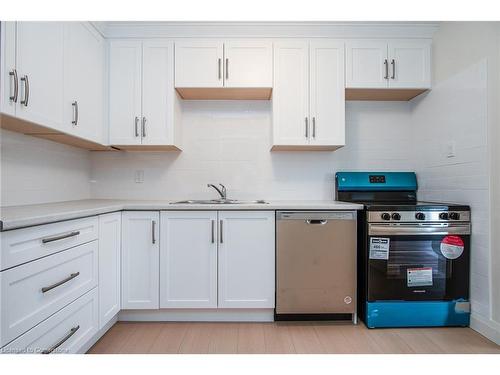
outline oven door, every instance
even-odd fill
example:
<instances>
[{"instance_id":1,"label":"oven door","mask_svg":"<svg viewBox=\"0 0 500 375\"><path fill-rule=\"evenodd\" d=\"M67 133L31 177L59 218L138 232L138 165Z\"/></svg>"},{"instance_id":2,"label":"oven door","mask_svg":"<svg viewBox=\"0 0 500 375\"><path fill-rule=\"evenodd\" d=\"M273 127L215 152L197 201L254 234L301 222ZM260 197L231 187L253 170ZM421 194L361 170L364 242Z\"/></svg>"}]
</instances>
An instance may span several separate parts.
<instances>
[{"instance_id":1,"label":"oven door","mask_svg":"<svg viewBox=\"0 0 500 375\"><path fill-rule=\"evenodd\" d=\"M387 224L377 223L368 225L368 241L367 246L368 268L368 301L393 300L445 300L468 299L469 293L470 224L466 223L458 224L429 223Z\"/></svg>"}]
</instances>

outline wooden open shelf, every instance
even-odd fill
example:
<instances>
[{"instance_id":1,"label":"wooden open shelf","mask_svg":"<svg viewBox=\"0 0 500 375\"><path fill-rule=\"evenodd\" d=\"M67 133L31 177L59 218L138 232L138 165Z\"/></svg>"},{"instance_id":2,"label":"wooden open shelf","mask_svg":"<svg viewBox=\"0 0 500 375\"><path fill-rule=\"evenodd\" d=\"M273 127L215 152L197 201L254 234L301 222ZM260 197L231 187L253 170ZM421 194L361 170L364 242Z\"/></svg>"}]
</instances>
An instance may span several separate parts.
<instances>
[{"instance_id":1,"label":"wooden open shelf","mask_svg":"<svg viewBox=\"0 0 500 375\"><path fill-rule=\"evenodd\" d=\"M155 152L166 151L182 151L181 149L174 145L114 145L112 146L121 151L130 151L134 152L145 151Z\"/></svg>"},{"instance_id":2,"label":"wooden open shelf","mask_svg":"<svg viewBox=\"0 0 500 375\"><path fill-rule=\"evenodd\" d=\"M220 88L178 88L176 90L182 99L189 100L270 100L272 95L272 88L228 88L224 87Z\"/></svg>"},{"instance_id":3,"label":"wooden open shelf","mask_svg":"<svg viewBox=\"0 0 500 375\"><path fill-rule=\"evenodd\" d=\"M71 135L52 129L30 122L23 120L4 114L0 114L0 128L19 133L45 139L72 146L92 151L116 151L113 147L104 145L75 136Z\"/></svg>"},{"instance_id":4,"label":"wooden open shelf","mask_svg":"<svg viewBox=\"0 0 500 375\"><path fill-rule=\"evenodd\" d=\"M342 147L344 146L337 146L331 145L333 146L327 145L329 146L321 145L273 145L271 149L271 151L334 151Z\"/></svg>"},{"instance_id":5,"label":"wooden open shelf","mask_svg":"<svg viewBox=\"0 0 500 375\"><path fill-rule=\"evenodd\" d=\"M426 89L389 89L391 88L383 89L367 89L349 88L345 90L345 100L379 101L408 101L421 94L429 90Z\"/></svg>"}]
</instances>

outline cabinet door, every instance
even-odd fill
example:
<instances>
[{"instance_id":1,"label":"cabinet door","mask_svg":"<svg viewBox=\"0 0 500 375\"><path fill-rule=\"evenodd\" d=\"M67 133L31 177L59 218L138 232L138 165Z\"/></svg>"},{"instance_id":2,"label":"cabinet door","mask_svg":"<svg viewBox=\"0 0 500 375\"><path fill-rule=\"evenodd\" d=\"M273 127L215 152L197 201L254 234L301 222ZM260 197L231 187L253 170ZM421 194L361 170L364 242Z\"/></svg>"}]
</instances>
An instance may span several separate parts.
<instances>
[{"instance_id":1,"label":"cabinet door","mask_svg":"<svg viewBox=\"0 0 500 375\"><path fill-rule=\"evenodd\" d=\"M174 88L173 81L174 79L173 42L156 42L152 41L143 43L142 96L142 122L141 126L142 140L142 144L156 145L173 144L173 112Z\"/></svg>"},{"instance_id":2,"label":"cabinet door","mask_svg":"<svg viewBox=\"0 0 500 375\"><path fill-rule=\"evenodd\" d=\"M67 131L70 127L63 123L63 66L64 58L63 54L64 22L17 22L16 64L20 82L18 105L16 112L17 117L59 130Z\"/></svg>"},{"instance_id":3,"label":"cabinet door","mask_svg":"<svg viewBox=\"0 0 500 375\"><path fill-rule=\"evenodd\" d=\"M430 41L398 41L396 42L389 42L388 52L390 68L389 69L389 87L396 88L431 88L431 74L430 70L431 66L431 45Z\"/></svg>"},{"instance_id":4,"label":"cabinet door","mask_svg":"<svg viewBox=\"0 0 500 375\"><path fill-rule=\"evenodd\" d=\"M102 329L120 310L120 275L121 253L121 212L117 212L99 216L99 279L99 328Z\"/></svg>"},{"instance_id":5,"label":"cabinet door","mask_svg":"<svg viewBox=\"0 0 500 375\"><path fill-rule=\"evenodd\" d=\"M237 41L233 42L224 42L224 87L272 87L272 43L263 41Z\"/></svg>"},{"instance_id":6,"label":"cabinet door","mask_svg":"<svg viewBox=\"0 0 500 375\"><path fill-rule=\"evenodd\" d=\"M346 43L346 88L385 88L388 84L388 79L384 77L388 76L387 57L387 43L384 41L377 41L364 40L360 41L352 41Z\"/></svg>"},{"instance_id":7,"label":"cabinet door","mask_svg":"<svg viewBox=\"0 0 500 375\"><path fill-rule=\"evenodd\" d=\"M122 309L158 309L159 305L159 232L158 228L159 218L159 212L130 211L122 212L122 267L121 271L122 277Z\"/></svg>"},{"instance_id":8,"label":"cabinet door","mask_svg":"<svg viewBox=\"0 0 500 375\"><path fill-rule=\"evenodd\" d=\"M161 283L160 292L160 308L212 308L217 307L217 212L213 211L194 212L190 211L161 212L161 241L160 271Z\"/></svg>"},{"instance_id":9,"label":"cabinet door","mask_svg":"<svg viewBox=\"0 0 500 375\"><path fill-rule=\"evenodd\" d=\"M223 87L223 43L216 41L193 41L191 42L180 42L175 44L175 87Z\"/></svg>"},{"instance_id":10,"label":"cabinet door","mask_svg":"<svg viewBox=\"0 0 500 375\"><path fill-rule=\"evenodd\" d=\"M274 308L275 286L275 213L270 211L242 211L238 212L230 211L221 211L219 215L219 234L220 232L218 255L218 307L223 308Z\"/></svg>"},{"instance_id":11,"label":"cabinet door","mask_svg":"<svg viewBox=\"0 0 500 375\"><path fill-rule=\"evenodd\" d=\"M87 22L66 22L65 27L65 35L64 52L65 56L64 67L64 120L72 134L88 139L99 142L103 141L104 103L104 40Z\"/></svg>"},{"instance_id":12,"label":"cabinet door","mask_svg":"<svg viewBox=\"0 0 500 375\"><path fill-rule=\"evenodd\" d=\"M142 54L142 46L141 42L131 41L111 41L109 49L109 120L110 144L115 145L132 145L141 144L140 126L141 114L141 76Z\"/></svg>"},{"instance_id":13,"label":"cabinet door","mask_svg":"<svg viewBox=\"0 0 500 375\"><path fill-rule=\"evenodd\" d=\"M308 144L309 89L308 80L309 71L308 62L308 44L304 42L280 42L274 44L274 66L273 111L273 145L301 145Z\"/></svg>"},{"instance_id":14,"label":"cabinet door","mask_svg":"<svg viewBox=\"0 0 500 375\"><path fill-rule=\"evenodd\" d=\"M17 98L15 97L16 91L16 84L19 89L19 80L15 81L16 67L16 22L1 22L0 27L0 39L1 57L0 66L1 76L0 83L1 112L11 115L15 115L16 107L16 101L19 102L19 90L17 90Z\"/></svg>"},{"instance_id":15,"label":"cabinet door","mask_svg":"<svg viewBox=\"0 0 500 375\"><path fill-rule=\"evenodd\" d=\"M310 100L311 144L320 145L328 145L341 146L345 145L345 95L344 72L344 42L326 41L312 42L310 45Z\"/></svg>"}]
</instances>

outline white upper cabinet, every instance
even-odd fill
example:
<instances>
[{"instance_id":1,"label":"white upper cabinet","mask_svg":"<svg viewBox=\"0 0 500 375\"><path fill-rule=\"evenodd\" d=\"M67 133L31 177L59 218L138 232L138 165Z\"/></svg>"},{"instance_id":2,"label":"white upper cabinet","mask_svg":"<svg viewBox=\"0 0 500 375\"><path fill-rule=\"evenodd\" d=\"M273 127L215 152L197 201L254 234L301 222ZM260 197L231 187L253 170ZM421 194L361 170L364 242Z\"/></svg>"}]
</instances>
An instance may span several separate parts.
<instances>
[{"instance_id":1,"label":"white upper cabinet","mask_svg":"<svg viewBox=\"0 0 500 375\"><path fill-rule=\"evenodd\" d=\"M160 265L160 308L217 308L217 211L173 211L161 213L161 242Z\"/></svg>"},{"instance_id":2,"label":"white upper cabinet","mask_svg":"<svg viewBox=\"0 0 500 375\"><path fill-rule=\"evenodd\" d=\"M257 99L270 100L272 88L272 42L259 40L209 41L193 41L175 42L175 86L182 99Z\"/></svg>"},{"instance_id":3,"label":"white upper cabinet","mask_svg":"<svg viewBox=\"0 0 500 375\"><path fill-rule=\"evenodd\" d=\"M288 42L274 43L274 78L273 101L273 150L333 150L345 144L344 46L342 42L330 40L310 42Z\"/></svg>"},{"instance_id":4,"label":"white upper cabinet","mask_svg":"<svg viewBox=\"0 0 500 375\"><path fill-rule=\"evenodd\" d=\"M346 43L346 87L351 88L378 88L387 86L387 78L388 74L387 67L387 41L351 41Z\"/></svg>"},{"instance_id":5,"label":"white upper cabinet","mask_svg":"<svg viewBox=\"0 0 500 375\"><path fill-rule=\"evenodd\" d=\"M159 309L159 212L135 211L126 211L122 213L122 246L121 279L122 283L121 288L122 293L121 302L122 309Z\"/></svg>"},{"instance_id":6,"label":"white upper cabinet","mask_svg":"<svg viewBox=\"0 0 500 375\"><path fill-rule=\"evenodd\" d=\"M66 22L65 27L64 56L65 56L64 67L64 124L71 129L71 133L97 142L103 142L104 132L104 89L105 75L104 69L105 59L104 40L89 24L81 22Z\"/></svg>"},{"instance_id":7,"label":"white upper cabinet","mask_svg":"<svg viewBox=\"0 0 500 375\"><path fill-rule=\"evenodd\" d=\"M346 42L346 88L387 88L410 89L427 89L431 87L431 40L382 40L378 41L368 40Z\"/></svg>"},{"instance_id":8,"label":"white upper cabinet","mask_svg":"<svg viewBox=\"0 0 500 375\"><path fill-rule=\"evenodd\" d=\"M142 121L141 125L142 141L142 145L155 145L168 144L173 142L174 134L174 120L173 105L175 93L173 87L174 74L173 63L173 44L170 42L156 41L143 42L142 89Z\"/></svg>"},{"instance_id":9,"label":"white upper cabinet","mask_svg":"<svg viewBox=\"0 0 500 375\"><path fill-rule=\"evenodd\" d=\"M141 114L141 87L142 43L134 41L111 41L109 47L109 132L110 144L121 145L141 144L141 134L140 130Z\"/></svg>"},{"instance_id":10,"label":"white upper cabinet","mask_svg":"<svg viewBox=\"0 0 500 375\"><path fill-rule=\"evenodd\" d=\"M308 43L304 42L282 42L274 44L274 76L273 99L273 145L308 145L309 111L309 60Z\"/></svg>"},{"instance_id":11,"label":"white upper cabinet","mask_svg":"<svg viewBox=\"0 0 500 375\"><path fill-rule=\"evenodd\" d=\"M319 41L310 43L310 117L311 125L310 144L315 145L333 145L340 146L345 145L345 93L344 70L344 46L343 42Z\"/></svg>"},{"instance_id":12,"label":"white upper cabinet","mask_svg":"<svg viewBox=\"0 0 500 375\"><path fill-rule=\"evenodd\" d=\"M71 128L63 121L63 107L64 95L63 91L64 63L63 53L64 49L64 23L58 22L17 22L16 53L16 67L19 80L19 90L18 105L16 109L16 117L59 130L67 131Z\"/></svg>"},{"instance_id":13,"label":"white upper cabinet","mask_svg":"<svg viewBox=\"0 0 500 375\"><path fill-rule=\"evenodd\" d=\"M174 61L173 48L173 43L168 41L111 41L109 49L109 120L110 144L120 146L153 146L174 147L174 104L175 96L173 84L173 65Z\"/></svg>"},{"instance_id":14,"label":"white upper cabinet","mask_svg":"<svg viewBox=\"0 0 500 375\"><path fill-rule=\"evenodd\" d=\"M19 99L19 83L16 65L16 22L1 22L0 25L1 60L0 67L0 83L1 81L0 88L1 112L14 116L16 111L16 106Z\"/></svg>"},{"instance_id":15,"label":"white upper cabinet","mask_svg":"<svg viewBox=\"0 0 500 375\"><path fill-rule=\"evenodd\" d=\"M234 42L224 42L224 83L225 87L272 87L272 42L250 41L236 41Z\"/></svg>"},{"instance_id":16,"label":"white upper cabinet","mask_svg":"<svg viewBox=\"0 0 500 375\"><path fill-rule=\"evenodd\" d=\"M388 45L389 78L389 87L400 88L427 88L431 87L431 45L430 41L391 41Z\"/></svg>"},{"instance_id":17,"label":"white upper cabinet","mask_svg":"<svg viewBox=\"0 0 500 375\"><path fill-rule=\"evenodd\" d=\"M219 211L218 280L218 308L274 308L275 290L275 211Z\"/></svg>"},{"instance_id":18,"label":"white upper cabinet","mask_svg":"<svg viewBox=\"0 0 500 375\"><path fill-rule=\"evenodd\" d=\"M223 43L216 41L189 41L187 42L179 42L175 43L175 87L223 87Z\"/></svg>"}]
</instances>

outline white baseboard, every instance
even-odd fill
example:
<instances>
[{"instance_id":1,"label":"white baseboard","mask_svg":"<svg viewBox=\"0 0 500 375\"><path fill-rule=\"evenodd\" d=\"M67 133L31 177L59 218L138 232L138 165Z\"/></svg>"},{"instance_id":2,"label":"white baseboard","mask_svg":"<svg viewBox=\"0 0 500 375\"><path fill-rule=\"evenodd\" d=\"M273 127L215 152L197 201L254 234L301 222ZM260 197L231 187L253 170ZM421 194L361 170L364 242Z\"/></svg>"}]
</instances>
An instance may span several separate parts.
<instances>
[{"instance_id":1,"label":"white baseboard","mask_svg":"<svg viewBox=\"0 0 500 375\"><path fill-rule=\"evenodd\" d=\"M82 346L78 352L78 354L82 354L87 352L108 330L118 321L118 314L117 314L101 329L86 343Z\"/></svg>"},{"instance_id":2,"label":"white baseboard","mask_svg":"<svg viewBox=\"0 0 500 375\"><path fill-rule=\"evenodd\" d=\"M121 310L118 316L118 321L175 321L184 322L188 321L197 322L270 322L274 321L274 309L167 309L161 310Z\"/></svg>"},{"instance_id":3,"label":"white baseboard","mask_svg":"<svg viewBox=\"0 0 500 375\"><path fill-rule=\"evenodd\" d=\"M480 316L472 314L471 316L470 327L479 333L484 336L498 345L500 345L500 324L490 319L486 319Z\"/></svg>"}]
</instances>

